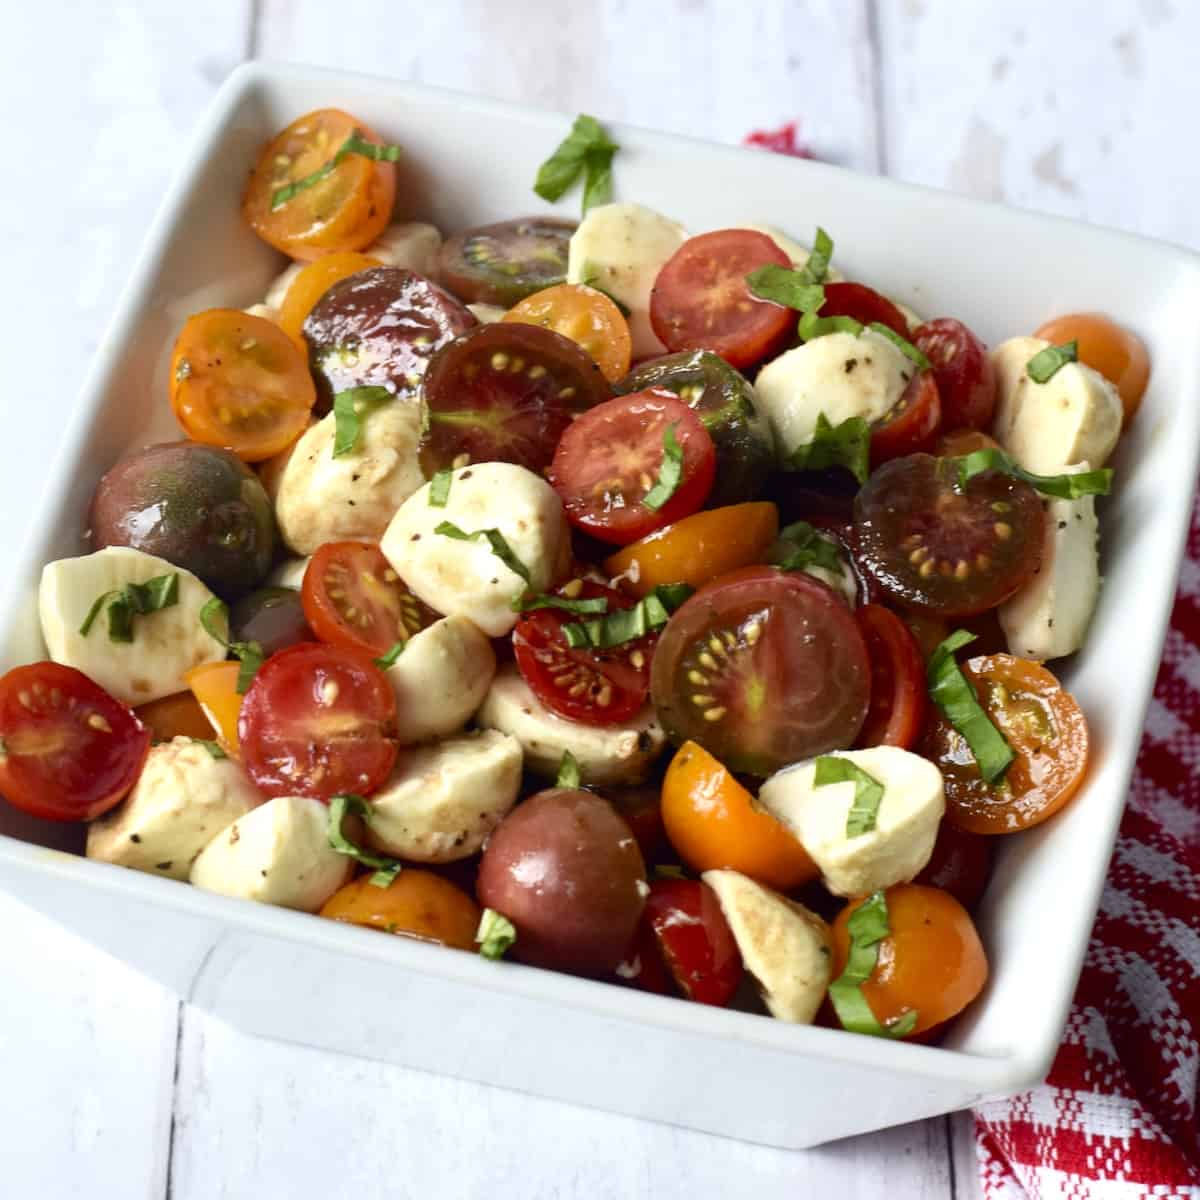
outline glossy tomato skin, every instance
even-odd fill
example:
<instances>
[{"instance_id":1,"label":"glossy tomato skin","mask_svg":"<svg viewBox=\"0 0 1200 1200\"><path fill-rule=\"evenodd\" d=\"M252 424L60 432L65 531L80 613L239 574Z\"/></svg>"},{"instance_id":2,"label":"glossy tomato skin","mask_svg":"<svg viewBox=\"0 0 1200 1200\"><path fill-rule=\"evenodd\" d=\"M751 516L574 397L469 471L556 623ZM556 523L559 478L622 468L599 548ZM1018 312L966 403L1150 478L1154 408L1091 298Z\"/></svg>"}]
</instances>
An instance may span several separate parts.
<instances>
[{"instance_id":1,"label":"glossy tomato skin","mask_svg":"<svg viewBox=\"0 0 1200 1200\"><path fill-rule=\"evenodd\" d=\"M932 450L942 419L939 390L931 371L918 371L909 382L896 407L871 429L870 454L872 464L876 465L905 455Z\"/></svg>"},{"instance_id":2,"label":"glossy tomato skin","mask_svg":"<svg viewBox=\"0 0 1200 1200\"><path fill-rule=\"evenodd\" d=\"M743 368L763 359L783 345L795 322L794 311L756 297L746 283L746 275L765 265L791 266L789 259L770 237L756 231L732 229L699 235L686 241L661 269L651 293L650 318L655 334L670 351L706 349L718 354L734 367Z\"/></svg>"},{"instance_id":3,"label":"glossy tomato skin","mask_svg":"<svg viewBox=\"0 0 1200 1200\"><path fill-rule=\"evenodd\" d=\"M716 471L716 448L699 417L689 406L669 392L653 389L607 400L576 419L562 434L547 477L561 498L569 521L592 536L616 545L628 545L701 509L711 489ZM644 502L659 479L666 458L665 439L669 430L682 453L681 476L672 496L656 508Z\"/></svg>"},{"instance_id":4,"label":"glossy tomato skin","mask_svg":"<svg viewBox=\"0 0 1200 1200\"><path fill-rule=\"evenodd\" d=\"M376 887L367 874L345 885L329 899L320 911L322 917L467 951L476 949L474 940L481 914L478 906L463 890L434 872L406 866L386 888Z\"/></svg>"},{"instance_id":5,"label":"glossy tomato skin","mask_svg":"<svg viewBox=\"0 0 1200 1200\"><path fill-rule=\"evenodd\" d=\"M492 304L509 307L531 294L563 282L566 274L570 239L576 228L575 223L554 217L539 216L514 219L469 229L449 238L440 249L439 276L442 283L466 302Z\"/></svg>"},{"instance_id":6,"label":"glossy tomato skin","mask_svg":"<svg viewBox=\"0 0 1200 1200\"><path fill-rule=\"evenodd\" d=\"M819 310L820 317L841 316L850 317L864 325L875 323L883 324L905 339L909 338L908 322L901 311L883 295L866 285L854 282L834 282L824 284L825 301Z\"/></svg>"},{"instance_id":7,"label":"glossy tomato skin","mask_svg":"<svg viewBox=\"0 0 1200 1200\"><path fill-rule=\"evenodd\" d=\"M150 730L131 710L76 669L51 662L41 662L12 669L0 679L0 795L15 807L36 817L63 822L92 820L116 806L136 782L152 740Z\"/></svg>"},{"instance_id":8,"label":"glossy tomato skin","mask_svg":"<svg viewBox=\"0 0 1200 1200\"><path fill-rule=\"evenodd\" d=\"M918 884L939 888L951 894L968 910L974 909L984 894L992 869L993 843L988 837L963 831L944 819L939 828L931 858L914 882Z\"/></svg>"},{"instance_id":9,"label":"glossy tomato skin","mask_svg":"<svg viewBox=\"0 0 1200 1200\"><path fill-rule=\"evenodd\" d=\"M763 777L789 764L853 744L867 713L870 679L868 657L863 637L841 595L804 572L782 573L766 566L735 571L712 582L679 608L663 630L652 667L651 691L662 725L676 744L690 739L698 742L732 770Z\"/></svg>"},{"instance_id":10,"label":"glossy tomato skin","mask_svg":"<svg viewBox=\"0 0 1200 1200\"><path fill-rule=\"evenodd\" d=\"M928 707L925 662L915 638L901 619L879 604L866 604L856 609L855 618L865 639L871 672L870 702L866 719L855 743L858 748L887 745L910 749L923 732Z\"/></svg>"},{"instance_id":11,"label":"glossy tomato skin","mask_svg":"<svg viewBox=\"0 0 1200 1200\"><path fill-rule=\"evenodd\" d=\"M731 1000L742 978L743 966L738 947L714 892L703 881L684 879L660 879L651 883L643 918L653 932L660 953L679 991L686 999L715 1006L724 1006Z\"/></svg>"},{"instance_id":12,"label":"glossy tomato skin","mask_svg":"<svg viewBox=\"0 0 1200 1200\"><path fill-rule=\"evenodd\" d=\"M942 400L942 426L947 433L963 429L983 430L990 426L998 397L995 373L985 345L965 324L952 318L941 318L923 324L912 334L912 341L930 360Z\"/></svg>"},{"instance_id":13,"label":"glossy tomato skin","mask_svg":"<svg viewBox=\"0 0 1200 1200\"><path fill-rule=\"evenodd\" d=\"M302 352L307 353L307 347L303 337L303 326L313 308L333 285L354 274L383 265L378 259L356 252L344 252L325 255L305 265L295 277L284 296L279 311L279 325L296 341Z\"/></svg>"},{"instance_id":14,"label":"glossy tomato skin","mask_svg":"<svg viewBox=\"0 0 1200 1200\"><path fill-rule=\"evenodd\" d=\"M577 343L595 360L607 380L614 382L622 378L629 369L632 342L628 323L614 301L604 293L583 284L559 284L534 293L518 303L502 318L506 321L546 327Z\"/></svg>"},{"instance_id":15,"label":"glossy tomato skin","mask_svg":"<svg viewBox=\"0 0 1200 1200\"><path fill-rule=\"evenodd\" d=\"M368 655L350 648L303 642L281 651L263 663L242 701L237 727L242 761L257 786L266 796L307 796L326 802L341 792L368 796L386 780L398 754L395 740L396 700L390 683Z\"/></svg>"},{"instance_id":16,"label":"glossy tomato skin","mask_svg":"<svg viewBox=\"0 0 1200 1200\"><path fill-rule=\"evenodd\" d=\"M263 587L241 598L233 607L230 614L230 637L232 641L257 642L268 657L290 645L314 640L314 635L307 622L300 593L295 588L281 587Z\"/></svg>"}]
</instances>

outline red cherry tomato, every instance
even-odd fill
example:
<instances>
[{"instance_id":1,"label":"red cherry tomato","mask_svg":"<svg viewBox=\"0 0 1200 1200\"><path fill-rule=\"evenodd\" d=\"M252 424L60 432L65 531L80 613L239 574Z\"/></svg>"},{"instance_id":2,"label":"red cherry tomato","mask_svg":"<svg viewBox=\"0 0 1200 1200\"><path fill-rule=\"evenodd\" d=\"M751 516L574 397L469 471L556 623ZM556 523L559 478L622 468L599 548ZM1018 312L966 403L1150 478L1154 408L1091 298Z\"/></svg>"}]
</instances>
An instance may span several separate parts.
<instances>
[{"instance_id":1,"label":"red cherry tomato","mask_svg":"<svg viewBox=\"0 0 1200 1200\"><path fill-rule=\"evenodd\" d=\"M641 784L620 787L610 786L605 789L604 795L629 825L647 864L665 861L664 856L669 854L663 820L660 783L652 781Z\"/></svg>"},{"instance_id":2,"label":"red cherry tomato","mask_svg":"<svg viewBox=\"0 0 1200 1200\"><path fill-rule=\"evenodd\" d=\"M617 969L617 977L637 988L657 995L672 996L676 994L654 932L646 921L642 920L639 924L632 944L623 963Z\"/></svg>"},{"instance_id":3,"label":"red cherry tomato","mask_svg":"<svg viewBox=\"0 0 1200 1200\"><path fill-rule=\"evenodd\" d=\"M795 325L794 311L756 297L746 285L746 275L768 263L790 268L790 260L769 236L751 230L727 229L701 235L685 242L661 269L651 293L650 320L655 333L670 351L705 349L713 351L737 368L752 365L777 349Z\"/></svg>"},{"instance_id":4,"label":"red cherry tomato","mask_svg":"<svg viewBox=\"0 0 1200 1200\"><path fill-rule=\"evenodd\" d=\"M302 642L279 652L262 664L243 700L238 725L242 762L257 785L267 796L306 796L325 801L342 792L367 796L385 781L394 764L398 749L393 735L397 702L388 680L367 654L344 647Z\"/></svg>"},{"instance_id":5,"label":"red cherry tomato","mask_svg":"<svg viewBox=\"0 0 1200 1200\"><path fill-rule=\"evenodd\" d=\"M651 883L642 919L652 930L663 959L684 998L701 1003L722 1006L729 1003L740 982L744 968L735 939L723 915L715 893L701 881L686 879L662 879Z\"/></svg>"},{"instance_id":6,"label":"red cherry tomato","mask_svg":"<svg viewBox=\"0 0 1200 1200\"><path fill-rule=\"evenodd\" d=\"M872 466L906 455L932 449L941 423L941 406L938 388L932 371L920 370L913 376L895 407L871 429L870 452Z\"/></svg>"},{"instance_id":7,"label":"red cherry tomato","mask_svg":"<svg viewBox=\"0 0 1200 1200\"><path fill-rule=\"evenodd\" d=\"M656 635L651 635L604 650L570 647L562 630L565 625L589 619L589 615L578 615L552 607L528 611L517 623L512 637L517 667L532 690L547 708L565 718L595 725L619 724L636 714L645 702ZM634 603L620 592L586 580L576 599L606 598L609 613L630 608Z\"/></svg>"},{"instance_id":8,"label":"red cherry tomato","mask_svg":"<svg viewBox=\"0 0 1200 1200\"><path fill-rule=\"evenodd\" d=\"M940 825L931 858L914 882L942 889L950 893L968 910L972 909L982 897L991 874L994 842L987 836L961 830L945 819Z\"/></svg>"},{"instance_id":9,"label":"red cherry tomato","mask_svg":"<svg viewBox=\"0 0 1200 1200\"><path fill-rule=\"evenodd\" d=\"M13 668L0 679L0 795L15 807L36 817L59 821L90 820L115 807L136 782L151 742L150 730L130 709L76 669L49 661Z\"/></svg>"},{"instance_id":10,"label":"red cherry tomato","mask_svg":"<svg viewBox=\"0 0 1200 1200\"><path fill-rule=\"evenodd\" d=\"M904 316L892 302L878 292L864 284L852 282L836 282L824 284L825 301L819 310L820 317L841 316L851 317L864 325L880 322L905 339L909 338L909 326Z\"/></svg>"},{"instance_id":11,"label":"red cherry tomato","mask_svg":"<svg viewBox=\"0 0 1200 1200\"><path fill-rule=\"evenodd\" d=\"M664 389L650 389L604 402L576 419L561 437L548 476L562 500L569 520L582 530L611 544L627 545L700 510L710 492L716 472L716 449L699 416L688 405ZM672 494L655 508L644 503L657 484L667 461L665 446L669 430L682 453L681 474Z\"/></svg>"},{"instance_id":12,"label":"red cherry tomato","mask_svg":"<svg viewBox=\"0 0 1200 1200\"><path fill-rule=\"evenodd\" d=\"M884 745L911 748L922 732L927 708L927 694L924 659L913 635L901 619L889 610L877 604L866 604L856 610L855 616L866 643L871 673L870 703L866 719L855 743L860 748Z\"/></svg>"},{"instance_id":13,"label":"red cherry tomato","mask_svg":"<svg viewBox=\"0 0 1200 1200\"><path fill-rule=\"evenodd\" d=\"M963 428L982 430L990 426L996 402L996 382L994 370L984 344L965 324L952 318L942 318L922 324L912 336L912 341L930 360L941 398L943 430L950 432Z\"/></svg>"}]
</instances>

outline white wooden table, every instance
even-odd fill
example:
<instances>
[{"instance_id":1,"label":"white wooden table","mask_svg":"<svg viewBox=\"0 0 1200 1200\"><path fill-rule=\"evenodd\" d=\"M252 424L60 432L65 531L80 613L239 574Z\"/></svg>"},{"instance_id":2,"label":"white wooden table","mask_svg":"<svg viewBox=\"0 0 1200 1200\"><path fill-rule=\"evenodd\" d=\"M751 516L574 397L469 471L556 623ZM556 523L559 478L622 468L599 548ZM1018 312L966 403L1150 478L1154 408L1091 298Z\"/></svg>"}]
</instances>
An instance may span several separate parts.
<instances>
[{"instance_id":1,"label":"white wooden table","mask_svg":"<svg viewBox=\"0 0 1200 1200\"><path fill-rule=\"evenodd\" d=\"M0 314L6 334L6 454L49 453L56 422L27 418L32 407L67 408L99 340L159 195L200 112L230 68L253 55L379 72L724 140L795 118L821 158L1200 245L1200 167L1173 130L1196 111L1200 10L1179 0L985 0L574 0L211 0L203 5L147 0L43 3L7 5L0 49L0 98L8 115L0 229L4 269ZM772 1151L402 1070L248 1038L217 1024L6 898L0 898L0 1159L5 1197L209 1200L227 1196L550 1197L577 1200L647 1196L941 1200L978 1195L966 1119L932 1120L801 1154ZM831 217L798 213L798 225Z\"/></svg>"}]
</instances>

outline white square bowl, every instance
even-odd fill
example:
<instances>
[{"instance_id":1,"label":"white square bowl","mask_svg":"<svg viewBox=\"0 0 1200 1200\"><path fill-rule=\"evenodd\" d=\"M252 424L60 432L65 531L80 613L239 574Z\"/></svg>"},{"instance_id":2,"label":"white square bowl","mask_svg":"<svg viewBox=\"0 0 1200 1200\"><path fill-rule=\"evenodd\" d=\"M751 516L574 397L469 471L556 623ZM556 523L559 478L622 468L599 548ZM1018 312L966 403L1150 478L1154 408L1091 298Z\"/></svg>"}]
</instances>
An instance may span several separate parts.
<instances>
[{"instance_id":1,"label":"white square bowl","mask_svg":"<svg viewBox=\"0 0 1200 1200\"><path fill-rule=\"evenodd\" d=\"M819 221L837 238L837 265L929 315L955 314L992 342L1030 330L1051 314L1097 308L1137 330L1152 351L1153 377L1145 405L1117 458L1117 488L1101 519L1107 581L1086 649L1064 674L1088 715L1096 748L1086 789L1063 814L1032 833L1000 842L997 870L978 917L993 969L987 992L939 1048L895 1043L691 1004L460 953L228 898L79 857L80 830L36 822L0 805L0 886L223 1020L255 1033L451 1074L780 1147L795 1148L955 1109L1039 1082L1054 1054L1080 966L1135 757L1181 556L1200 446L1200 357L1194 313L1200 308L1200 257L1164 244L767 154L615 126L617 192L677 218L698 232L759 219L804 237ZM166 405L168 349L183 318L204 306L253 303L282 263L241 222L237 204L246 174L266 137L304 111L330 105L349 109L403 148L399 212L451 230L542 208L529 188L538 164L567 130L567 118L389 80L266 63L235 70L220 91L166 197L48 474L11 443L3 461L0 596L0 669L44 656L33 601L40 566L50 559L83 552L84 513L97 478L130 446L177 435Z\"/></svg>"}]
</instances>

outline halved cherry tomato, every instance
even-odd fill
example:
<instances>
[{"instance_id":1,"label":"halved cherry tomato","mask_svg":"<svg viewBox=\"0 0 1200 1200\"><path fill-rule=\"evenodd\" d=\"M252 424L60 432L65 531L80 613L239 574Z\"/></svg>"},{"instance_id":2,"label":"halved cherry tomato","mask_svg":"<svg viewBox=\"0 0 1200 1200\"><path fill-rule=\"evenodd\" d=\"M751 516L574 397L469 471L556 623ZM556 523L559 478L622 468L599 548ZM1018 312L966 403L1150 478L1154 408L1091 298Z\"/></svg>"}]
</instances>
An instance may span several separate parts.
<instances>
[{"instance_id":1,"label":"halved cherry tomato","mask_svg":"<svg viewBox=\"0 0 1200 1200\"><path fill-rule=\"evenodd\" d=\"M790 260L769 236L752 230L728 229L700 235L685 242L660 270L650 296L650 320L655 333L670 351L706 349L716 352L734 367L746 367L766 357L781 345L795 324L794 311L754 296L746 282L746 276L756 269L771 264L789 268Z\"/></svg>"},{"instance_id":2,"label":"halved cherry tomato","mask_svg":"<svg viewBox=\"0 0 1200 1200\"><path fill-rule=\"evenodd\" d=\"M927 691L925 663L917 642L902 620L889 610L877 604L866 604L856 610L855 617L866 643L871 675L870 704L866 718L855 743L857 747L888 745L909 749L916 742L924 726L927 704Z\"/></svg>"},{"instance_id":3,"label":"halved cherry tomato","mask_svg":"<svg viewBox=\"0 0 1200 1200\"><path fill-rule=\"evenodd\" d=\"M136 782L151 742L151 732L133 712L78 670L50 661L13 668L0 679L0 795L15 807L33 816L61 822L90 820L115 807Z\"/></svg>"},{"instance_id":4,"label":"halved cherry tomato","mask_svg":"<svg viewBox=\"0 0 1200 1200\"><path fill-rule=\"evenodd\" d=\"M663 818L668 838L684 863L696 872L724 868L736 870L780 891L789 891L815 878L819 872L799 841L774 817L756 807L750 794L717 759L696 742L686 741L671 760L663 784Z\"/></svg>"},{"instance_id":5,"label":"halved cherry tomato","mask_svg":"<svg viewBox=\"0 0 1200 1200\"><path fill-rule=\"evenodd\" d=\"M443 877L430 871L407 867L385 888L376 887L366 875L344 886L329 899L319 913L322 917L468 951L475 950L475 935L481 915L478 905L465 892Z\"/></svg>"},{"instance_id":6,"label":"halved cherry tomato","mask_svg":"<svg viewBox=\"0 0 1200 1200\"><path fill-rule=\"evenodd\" d=\"M503 321L542 326L574 341L593 358L611 384L621 379L629 369L632 343L628 324L614 301L605 294L591 287L577 284L560 284L535 293L518 302L504 317Z\"/></svg>"},{"instance_id":7,"label":"halved cherry tomato","mask_svg":"<svg viewBox=\"0 0 1200 1200\"><path fill-rule=\"evenodd\" d=\"M176 417L186 434L196 442L228 448L246 462L260 462L286 449L306 427L317 393L297 344L273 322L232 309L211 309L188 318L175 344L171 364L171 403Z\"/></svg>"},{"instance_id":8,"label":"halved cherry tomato","mask_svg":"<svg viewBox=\"0 0 1200 1200\"><path fill-rule=\"evenodd\" d=\"M696 411L666 390L653 389L607 400L576 419L562 434L547 476L562 500L569 520L588 534L607 542L624 546L696 512L705 503L716 473L716 454L713 442ZM667 460L666 439L669 431L682 454L675 489L653 508L644 503L657 486Z\"/></svg>"},{"instance_id":9,"label":"halved cherry tomato","mask_svg":"<svg viewBox=\"0 0 1200 1200\"><path fill-rule=\"evenodd\" d=\"M529 295L563 282L567 271L570 239L577 227L575 222L547 215L514 219L467 229L448 239L442 246L439 257L438 278L465 302L490 304L509 307Z\"/></svg>"},{"instance_id":10,"label":"halved cherry tomato","mask_svg":"<svg viewBox=\"0 0 1200 1200\"><path fill-rule=\"evenodd\" d=\"M663 855L668 853L662 816L661 787L657 781L649 781L643 784L624 786L608 786L603 794L628 824L637 842L645 863L650 864L666 861Z\"/></svg>"},{"instance_id":11,"label":"halved cherry tomato","mask_svg":"<svg viewBox=\"0 0 1200 1200\"><path fill-rule=\"evenodd\" d=\"M834 282L824 284L825 299L819 310L820 317L841 316L850 317L864 325L875 323L883 324L905 339L909 339L909 325L903 314L891 301L875 290L864 284L853 282Z\"/></svg>"},{"instance_id":12,"label":"halved cherry tomato","mask_svg":"<svg viewBox=\"0 0 1200 1200\"><path fill-rule=\"evenodd\" d=\"M293 280L284 297L279 315L279 325L307 352L302 334L304 321L318 302L333 284L353 274L381 265L378 259L356 252L343 252L325 255L304 266Z\"/></svg>"},{"instance_id":13,"label":"halved cherry tomato","mask_svg":"<svg viewBox=\"0 0 1200 1200\"><path fill-rule=\"evenodd\" d=\"M367 655L343 646L307 643L289 647L268 659L258 671L243 700L238 727L243 762L258 788L268 796L308 796L325 801L342 792L367 796L385 781L397 757L395 737L396 697L386 677Z\"/></svg>"},{"instance_id":14,"label":"halved cherry tomato","mask_svg":"<svg viewBox=\"0 0 1200 1200\"><path fill-rule=\"evenodd\" d=\"M411 593L376 544L356 541L326 543L315 552L306 569L301 593L305 616L316 637L327 643L348 646L374 656L384 655L397 642L406 641L435 620L437 616Z\"/></svg>"},{"instance_id":15,"label":"halved cherry tomato","mask_svg":"<svg viewBox=\"0 0 1200 1200\"><path fill-rule=\"evenodd\" d=\"M240 757L240 746L238 734L238 724L243 698L236 688L241 664L237 662L226 661L199 665L185 673L184 678L208 720L219 741L231 754Z\"/></svg>"},{"instance_id":16,"label":"halved cherry tomato","mask_svg":"<svg viewBox=\"0 0 1200 1200\"><path fill-rule=\"evenodd\" d=\"M207 741L212 738L213 730L209 719L191 691L174 694L136 707L133 713L150 729L154 741L159 742L169 741L178 735Z\"/></svg>"},{"instance_id":17,"label":"halved cherry tomato","mask_svg":"<svg viewBox=\"0 0 1200 1200\"><path fill-rule=\"evenodd\" d=\"M657 635L651 635L604 650L570 647L562 631L565 625L585 618L554 608L542 608L525 613L514 628L513 645L518 668L531 689L550 710L569 719L596 725L618 724L631 718L644 705L649 687L650 663ZM576 598L608 600L608 612L630 608L633 603L621 593L587 580Z\"/></svg>"},{"instance_id":18,"label":"halved cherry tomato","mask_svg":"<svg viewBox=\"0 0 1200 1200\"><path fill-rule=\"evenodd\" d=\"M618 982L626 982L641 990L664 996L671 996L676 994L654 932L646 922L640 921L633 942L623 963L615 971Z\"/></svg>"},{"instance_id":19,"label":"halved cherry tomato","mask_svg":"<svg viewBox=\"0 0 1200 1200\"><path fill-rule=\"evenodd\" d=\"M804 572L782 573L771 567L751 567L718 578L678 608L662 631L651 669L651 694L663 727L675 743L694 739L733 770L763 776L800 760L853 745L869 708L870 669L864 638L842 596Z\"/></svg>"},{"instance_id":20,"label":"halved cherry tomato","mask_svg":"<svg viewBox=\"0 0 1200 1200\"><path fill-rule=\"evenodd\" d=\"M940 824L931 859L913 882L946 890L970 911L982 898L991 874L994 843L988 837L963 831L944 819Z\"/></svg>"},{"instance_id":21,"label":"halved cherry tomato","mask_svg":"<svg viewBox=\"0 0 1200 1200\"><path fill-rule=\"evenodd\" d=\"M389 222L395 199L395 166L350 152L336 165L331 164L352 133L378 145L382 139L350 114L333 108L310 112L293 122L264 147L253 170L242 203L242 213L253 230L269 244L296 259L307 261L332 252L361 250L375 240ZM279 191L327 169L329 173L277 203Z\"/></svg>"},{"instance_id":22,"label":"halved cherry tomato","mask_svg":"<svg viewBox=\"0 0 1200 1200\"><path fill-rule=\"evenodd\" d=\"M971 429L959 429L949 433L943 433L938 440L934 453L939 457L963 457L982 449L1002 449L997 441L985 433Z\"/></svg>"},{"instance_id":23,"label":"halved cherry tomato","mask_svg":"<svg viewBox=\"0 0 1200 1200\"><path fill-rule=\"evenodd\" d=\"M1137 335L1102 314L1082 313L1062 316L1045 323L1033 335L1057 345L1072 341L1078 342L1078 360L1099 372L1117 387L1124 410L1124 420L1126 427L1139 408L1149 381L1150 369L1149 355L1145 345Z\"/></svg>"},{"instance_id":24,"label":"halved cherry tomato","mask_svg":"<svg viewBox=\"0 0 1200 1200\"><path fill-rule=\"evenodd\" d=\"M931 371L920 370L911 378L900 399L890 412L872 427L870 438L870 456L873 466L905 455L930 450L941 423L941 407L938 387Z\"/></svg>"},{"instance_id":25,"label":"halved cherry tomato","mask_svg":"<svg viewBox=\"0 0 1200 1200\"><path fill-rule=\"evenodd\" d=\"M768 502L751 502L697 513L656 532L609 557L602 566L611 578L621 577L623 587L635 596L643 597L661 585L682 582L698 587L718 576L741 567L766 561L767 555L778 534L779 523L777 506Z\"/></svg>"},{"instance_id":26,"label":"halved cherry tomato","mask_svg":"<svg viewBox=\"0 0 1200 1200\"><path fill-rule=\"evenodd\" d=\"M980 994L988 976L987 958L970 916L953 896L936 888L904 883L885 891L890 935L878 943L875 969L862 986L863 995L877 1020L886 1027L914 1010L918 1018L909 1038L919 1035L959 1013ZM834 979L840 976L849 957L849 918L864 901L855 899L842 910L832 925Z\"/></svg>"},{"instance_id":27,"label":"halved cherry tomato","mask_svg":"<svg viewBox=\"0 0 1200 1200\"><path fill-rule=\"evenodd\" d=\"M1029 484L996 471L982 472L961 485L954 462L917 454L888 462L873 473L855 499L855 555L860 566L901 605L949 616L972 615L997 606L1018 590L1039 567L1043 544L1044 512L1040 498Z\"/></svg>"},{"instance_id":28,"label":"halved cherry tomato","mask_svg":"<svg viewBox=\"0 0 1200 1200\"><path fill-rule=\"evenodd\" d=\"M921 742L921 753L939 766L945 781L948 820L964 831L983 834L1009 833L1039 824L1061 809L1077 792L1085 775L1089 753L1088 725L1078 704L1049 671L1038 663L1003 654L972 658L961 667L991 720L1001 731L1017 756L996 785L985 782L965 740L940 713Z\"/></svg>"},{"instance_id":29,"label":"halved cherry tomato","mask_svg":"<svg viewBox=\"0 0 1200 1200\"><path fill-rule=\"evenodd\" d=\"M648 925L657 943L657 948L679 991L687 1000L723 1007L731 1000L742 978L743 968L740 952L714 892L703 881L686 879L661 879L651 883L642 918L643 924Z\"/></svg>"},{"instance_id":30,"label":"halved cherry tomato","mask_svg":"<svg viewBox=\"0 0 1200 1200\"><path fill-rule=\"evenodd\" d=\"M942 318L922 324L912 335L912 341L931 362L941 399L943 428L948 431L985 428L991 423L996 402L996 384L995 373L985 346L965 324L952 318Z\"/></svg>"}]
</instances>

